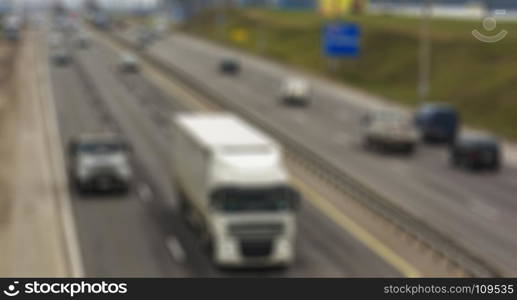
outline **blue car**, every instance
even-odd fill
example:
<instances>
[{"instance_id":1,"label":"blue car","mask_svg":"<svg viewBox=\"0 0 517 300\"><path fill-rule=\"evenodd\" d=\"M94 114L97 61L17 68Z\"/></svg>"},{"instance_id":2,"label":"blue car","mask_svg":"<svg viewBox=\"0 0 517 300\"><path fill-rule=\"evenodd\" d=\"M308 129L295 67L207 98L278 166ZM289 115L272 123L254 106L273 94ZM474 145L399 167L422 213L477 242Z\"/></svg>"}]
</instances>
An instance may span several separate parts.
<instances>
[{"instance_id":1,"label":"blue car","mask_svg":"<svg viewBox=\"0 0 517 300\"><path fill-rule=\"evenodd\" d=\"M420 130L422 138L426 141L431 142L446 142L450 143L455 141L460 125L460 119L458 111L451 106L444 104L431 103L433 104L425 104L420 107L416 113L415 118L415 122L418 129Z\"/></svg>"}]
</instances>

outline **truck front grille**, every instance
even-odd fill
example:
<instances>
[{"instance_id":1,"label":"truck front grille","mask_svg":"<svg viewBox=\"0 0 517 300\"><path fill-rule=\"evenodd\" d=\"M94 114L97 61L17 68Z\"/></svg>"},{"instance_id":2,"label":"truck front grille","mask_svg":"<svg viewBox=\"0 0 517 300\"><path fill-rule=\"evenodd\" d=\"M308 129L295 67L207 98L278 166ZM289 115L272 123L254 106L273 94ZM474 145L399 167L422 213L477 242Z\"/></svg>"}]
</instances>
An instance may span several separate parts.
<instances>
[{"instance_id":1,"label":"truck front grille","mask_svg":"<svg viewBox=\"0 0 517 300\"><path fill-rule=\"evenodd\" d=\"M261 240L253 241L247 240L249 241L241 241L241 253L243 256L250 257L257 257L268 256L271 254L272 250L272 241L270 240Z\"/></svg>"},{"instance_id":2,"label":"truck front grille","mask_svg":"<svg viewBox=\"0 0 517 300\"><path fill-rule=\"evenodd\" d=\"M271 224L233 224L229 226L229 230L230 234L239 238L261 238L259 237L271 238L283 234L285 229L283 224L279 223L273 223Z\"/></svg>"},{"instance_id":3,"label":"truck front grille","mask_svg":"<svg viewBox=\"0 0 517 300\"><path fill-rule=\"evenodd\" d=\"M96 167L90 172L95 176L105 176L116 177L117 175L117 173L115 169L107 167Z\"/></svg>"}]
</instances>

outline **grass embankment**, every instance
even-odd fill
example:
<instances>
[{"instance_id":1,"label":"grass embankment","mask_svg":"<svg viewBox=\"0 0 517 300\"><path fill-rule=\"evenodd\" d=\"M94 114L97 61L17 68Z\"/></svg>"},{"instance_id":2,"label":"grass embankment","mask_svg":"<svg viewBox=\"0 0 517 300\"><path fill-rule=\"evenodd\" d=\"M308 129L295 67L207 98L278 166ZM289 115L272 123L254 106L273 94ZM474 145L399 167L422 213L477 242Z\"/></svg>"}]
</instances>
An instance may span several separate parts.
<instances>
[{"instance_id":1,"label":"grass embankment","mask_svg":"<svg viewBox=\"0 0 517 300\"><path fill-rule=\"evenodd\" d=\"M320 16L305 12L288 12L257 10L229 12L224 26L218 25L216 14L207 13L186 24L183 30L250 51L322 75L359 87L401 103L412 106L417 104L418 52L420 21L412 18L381 16L355 16L346 18L361 24L363 33L361 57L355 61L344 61L335 72L329 71L327 61L321 56L320 39L321 26L326 22ZM483 32L481 22L445 20L433 20L432 25L433 60L432 73L432 83L430 99L454 104L461 112L464 120L469 124L477 127L484 128L513 139L517 139L517 24L499 22L498 29L508 29L509 35L503 40L494 44L483 43L473 38L471 31L476 28ZM230 37L236 29L245 29L250 37L245 41L237 42Z\"/></svg>"}]
</instances>

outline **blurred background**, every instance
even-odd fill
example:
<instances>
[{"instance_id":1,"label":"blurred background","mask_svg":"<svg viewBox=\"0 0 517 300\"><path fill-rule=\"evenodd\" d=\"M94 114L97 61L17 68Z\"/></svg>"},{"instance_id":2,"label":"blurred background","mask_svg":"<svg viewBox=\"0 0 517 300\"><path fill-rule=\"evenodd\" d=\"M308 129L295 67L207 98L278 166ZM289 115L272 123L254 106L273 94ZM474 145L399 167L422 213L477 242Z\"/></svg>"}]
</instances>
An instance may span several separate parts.
<instances>
[{"instance_id":1,"label":"blurred background","mask_svg":"<svg viewBox=\"0 0 517 300\"><path fill-rule=\"evenodd\" d=\"M266 277L500 277L517 275L515 226L517 211L517 108L515 83L517 79L517 2L510 0L0 0L0 163L6 167L0 173L0 240L6 254L0 264L0 276Z\"/></svg>"}]
</instances>

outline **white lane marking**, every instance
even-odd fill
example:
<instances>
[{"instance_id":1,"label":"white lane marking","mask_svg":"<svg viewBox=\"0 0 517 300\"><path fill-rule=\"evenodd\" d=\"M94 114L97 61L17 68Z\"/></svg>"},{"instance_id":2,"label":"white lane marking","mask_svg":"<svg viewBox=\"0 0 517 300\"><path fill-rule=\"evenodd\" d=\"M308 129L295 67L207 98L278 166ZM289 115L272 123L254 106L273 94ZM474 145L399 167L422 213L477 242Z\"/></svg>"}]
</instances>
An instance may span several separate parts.
<instances>
[{"instance_id":1,"label":"white lane marking","mask_svg":"<svg viewBox=\"0 0 517 300\"><path fill-rule=\"evenodd\" d=\"M357 118L356 115L351 113L347 108L347 110L335 109L337 110L333 110L332 113L334 116L335 117L341 121L347 122L351 122L351 120L355 120ZM361 112L361 114L365 114L363 113Z\"/></svg>"},{"instance_id":2,"label":"white lane marking","mask_svg":"<svg viewBox=\"0 0 517 300\"><path fill-rule=\"evenodd\" d=\"M341 133L334 134L332 137L332 141L337 144L342 145L349 145L354 143L358 143L361 141L360 140L345 132L339 132Z\"/></svg>"},{"instance_id":3,"label":"white lane marking","mask_svg":"<svg viewBox=\"0 0 517 300\"><path fill-rule=\"evenodd\" d=\"M414 177L416 172L415 171L413 165L410 163L405 161L401 161L400 159L406 159L404 158L398 157L393 160L392 158L388 157L386 161L382 162L385 163L387 167L388 166L392 173L396 173L403 176L410 176Z\"/></svg>"},{"instance_id":4,"label":"white lane marking","mask_svg":"<svg viewBox=\"0 0 517 300\"><path fill-rule=\"evenodd\" d=\"M152 201L153 197L153 193L151 189L148 184L142 182L138 185L137 190L138 195L139 199L143 202L148 202Z\"/></svg>"},{"instance_id":5,"label":"white lane marking","mask_svg":"<svg viewBox=\"0 0 517 300\"><path fill-rule=\"evenodd\" d=\"M171 255L175 261L180 262L184 262L186 257L183 248L178 240L175 236L170 236L165 240L165 244Z\"/></svg>"},{"instance_id":6,"label":"white lane marking","mask_svg":"<svg viewBox=\"0 0 517 300\"><path fill-rule=\"evenodd\" d=\"M305 115L301 114L295 114L293 117L294 121L299 124L304 124L306 123L308 118Z\"/></svg>"},{"instance_id":7,"label":"white lane marking","mask_svg":"<svg viewBox=\"0 0 517 300\"><path fill-rule=\"evenodd\" d=\"M496 220L499 216L500 215L499 211L494 208L487 205L477 200L476 200L469 202L469 209L474 213L489 220Z\"/></svg>"}]
</instances>

